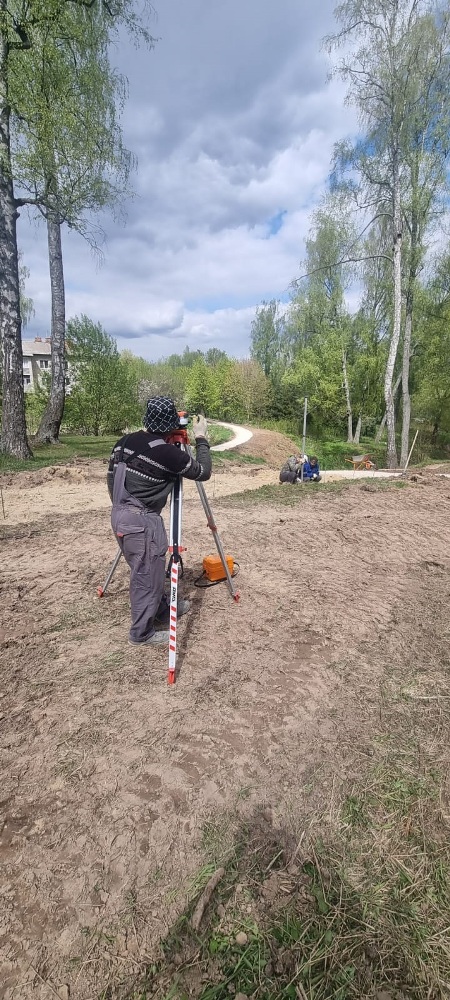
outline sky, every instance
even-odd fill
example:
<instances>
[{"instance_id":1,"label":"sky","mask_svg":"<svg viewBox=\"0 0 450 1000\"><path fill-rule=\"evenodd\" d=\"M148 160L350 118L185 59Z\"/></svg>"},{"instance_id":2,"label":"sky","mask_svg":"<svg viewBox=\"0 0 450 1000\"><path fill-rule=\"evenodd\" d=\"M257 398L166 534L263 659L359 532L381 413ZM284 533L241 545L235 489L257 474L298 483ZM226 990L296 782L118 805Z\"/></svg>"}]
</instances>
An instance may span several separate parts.
<instances>
[{"instance_id":1,"label":"sky","mask_svg":"<svg viewBox=\"0 0 450 1000\"><path fill-rule=\"evenodd\" d=\"M329 62L320 42L335 27L332 0L277 0L276 5L255 0L155 0L155 13L148 26L157 40L153 49L138 48L124 35L113 48L111 58L129 80L129 95L122 121L125 143L138 160L131 182L133 192L116 219L110 214L100 219L106 237L100 261L78 234L63 232L67 318L84 313L117 339L118 347L153 361L189 349L217 347L238 358L249 354L251 324L257 304L275 297L287 301L291 281L298 275L312 213L325 192L334 143L352 131L352 112L345 104L343 83L328 78ZM25 291L33 299L35 314L24 333L27 338L49 335L51 309L45 229L22 212L18 234L24 263L30 272Z\"/></svg>"}]
</instances>

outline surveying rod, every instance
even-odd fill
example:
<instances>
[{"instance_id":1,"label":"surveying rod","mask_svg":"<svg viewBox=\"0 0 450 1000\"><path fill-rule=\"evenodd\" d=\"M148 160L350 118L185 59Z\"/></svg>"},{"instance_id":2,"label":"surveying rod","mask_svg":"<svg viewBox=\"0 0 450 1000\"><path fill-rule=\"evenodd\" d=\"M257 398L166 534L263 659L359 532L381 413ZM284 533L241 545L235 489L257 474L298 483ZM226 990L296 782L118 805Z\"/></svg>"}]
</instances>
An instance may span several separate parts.
<instances>
[{"instance_id":1,"label":"surveying rod","mask_svg":"<svg viewBox=\"0 0 450 1000\"><path fill-rule=\"evenodd\" d=\"M172 491L170 509L170 536L169 541L170 563L170 588L169 629L169 659L168 682L169 686L175 684L176 676L177 630L178 604L178 587L179 571L181 560L182 488L181 476L177 476Z\"/></svg>"},{"instance_id":2,"label":"surveying rod","mask_svg":"<svg viewBox=\"0 0 450 1000\"><path fill-rule=\"evenodd\" d=\"M184 550L181 543L183 479L179 475L174 484L171 495L169 548L170 556L170 595L169 658L168 684L173 685L176 681L177 629L178 607L178 588L179 570L182 565L182 558L181 554ZM196 481L196 485L207 520L207 525L212 532L227 581L230 592L235 602L239 602L239 593L235 588L212 511L202 482ZM187 426L188 418L186 412L180 412L180 427L170 437L170 441L188 453L190 457L195 458L187 436Z\"/></svg>"},{"instance_id":3,"label":"surveying rod","mask_svg":"<svg viewBox=\"0 0 450 1000\"><path fill-rule=\"evenodd\" d=\"M303 434L302 447L302 457L303 459L301 467L301 482L303 485L304 477L304 461L306 438L306 433L307 411L307 397L305 397L304 404Z\"/></svg>"}]
</instances>

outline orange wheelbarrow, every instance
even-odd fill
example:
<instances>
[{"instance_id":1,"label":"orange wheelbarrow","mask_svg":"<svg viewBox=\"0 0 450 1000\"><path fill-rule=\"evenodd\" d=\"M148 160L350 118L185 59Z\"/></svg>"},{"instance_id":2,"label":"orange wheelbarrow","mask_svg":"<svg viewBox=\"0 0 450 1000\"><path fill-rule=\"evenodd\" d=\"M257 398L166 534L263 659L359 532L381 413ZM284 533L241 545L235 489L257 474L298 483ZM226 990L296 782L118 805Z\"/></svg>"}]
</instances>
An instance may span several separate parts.
<instances>
[{"instance_id":1,"label":"orange wheelbarrow","mask_svg":"<svg viewBox=\"0 0 450 1000\"><path fill-rule=\"evenodd\" d=\"M372 460L370 455L357 455L349 459L345 459L345 461L353 466L353 471L357 471L366 470L368 471L376 469L376 464Z\"/></svg>"}]
</instances>

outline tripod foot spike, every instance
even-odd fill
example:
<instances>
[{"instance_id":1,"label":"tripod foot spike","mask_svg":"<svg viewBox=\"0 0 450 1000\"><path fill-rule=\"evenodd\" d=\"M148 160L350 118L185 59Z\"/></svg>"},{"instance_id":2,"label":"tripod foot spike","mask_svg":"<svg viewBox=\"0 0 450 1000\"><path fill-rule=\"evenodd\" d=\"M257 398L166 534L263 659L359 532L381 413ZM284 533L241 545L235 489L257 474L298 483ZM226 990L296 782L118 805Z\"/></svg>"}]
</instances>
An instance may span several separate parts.
<instances>
[{"instance_id":1,"label":"tripod foot spike","mask_svg":"<svg viewBox=\"0 0 450 1000\"><path fill-rule=\"evenodd\" d=\"M100 586L98 587L97 588L97 594L99 598L102 598L104 595L104 588Z\"/></svg>"}]
</instances>

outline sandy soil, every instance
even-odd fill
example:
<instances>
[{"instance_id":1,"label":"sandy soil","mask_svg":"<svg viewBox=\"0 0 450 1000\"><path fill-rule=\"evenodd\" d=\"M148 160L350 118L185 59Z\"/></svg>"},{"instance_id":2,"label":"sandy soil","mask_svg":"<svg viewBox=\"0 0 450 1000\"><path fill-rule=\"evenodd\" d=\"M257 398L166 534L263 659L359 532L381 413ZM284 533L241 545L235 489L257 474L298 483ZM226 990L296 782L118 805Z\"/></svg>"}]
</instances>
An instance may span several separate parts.
<instances>
[{"instance_id":1,"label":"sandy soil","mask_svg":"<svg viewBox=\"0 0 450 1000\"><path fill-rule=\"evenodd\" d=\"M106 464L98 461L86 461L75 466L58 466L46 468L35 472L4 475L0 480L2 486L5 512L5 518L0 514L0 524L13 525L47 518L49 514L62 512L69 514L86 511L100 510L109 511L110 501L106 486ZM254 489L279 480L272 469L257 465L248 470L238 465L232 465L214 472L206 490L211 501L231 493ZM184 494L187 499L198 496L195 483L185 481Z\"/></svg>"},{"instance_id":2,"label":"sandy soil","mask_svg":"<svg viewBox=\"0 0 450 1000\"><path fill-rule=\"evenodd\" d=\"M133 649L127 645L128 609L126 566L120 565L107 598L98 601L95 591L114 555L102 463L85 463L77 468L18 475L4 489L7 518L2 528L1 592L2 596L0 706L2 907L0 911L0 996L6 1000L95 999L116 975L128 975L151 956L156 942L183 904L185 884L203 862L205 825L231 811L270 806L272 815L298 833L306 784L317 783L332 801L333 785L327 785L327 766L339 768L341 744L361 738L367 705L372 705L388 664L419 663L425 671L435 635L448 644L448 602L450 594L450 481L424 474L401 490L379 491L369 484L356 484L342 494L311 492L298 507L229 502L227 494L263 483L271 470L242 469L220 472L209 490L225 548L240 562L241 603L233 604L224 586L203 590L193 587L204 555L214 550L196 494L185 494L184 521L186 552L185 592L193 599L192 613L180 622L180 674L176 688L166 688L167 652Z\"/></svg>"}]
</instances>

